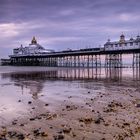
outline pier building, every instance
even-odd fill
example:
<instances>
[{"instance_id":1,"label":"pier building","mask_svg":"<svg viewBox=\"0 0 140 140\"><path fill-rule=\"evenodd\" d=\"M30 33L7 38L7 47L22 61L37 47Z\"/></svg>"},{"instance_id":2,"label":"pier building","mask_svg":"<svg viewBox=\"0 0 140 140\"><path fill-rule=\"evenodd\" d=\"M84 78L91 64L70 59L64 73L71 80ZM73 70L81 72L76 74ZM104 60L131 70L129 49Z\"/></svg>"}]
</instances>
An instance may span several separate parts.
<instances>
[{"instance_id":1,"label":"pier building","mask_svg":"<svg viewBox=\"0 0 140 140\"><path fill-rule=\"evenodd\" d=\"M54 52L54 50L48 49L46 49L39 44L38 44L36 39L34 36L31 42L28 46L24 47L21 45L20 47L13 49L13 55L19 56L22 55L28 55L41 54L45 54Z\"/></svg>"},{"instance_id":2,"label":"pier building","mask_svg":"<svg viewBox=\"0 0 140 140\"><path fill-rule=\"evenodd\" d=\"M140 47L140 36L138 35L135 39L131 37L128 41L127 39L126 41L125 36L123 33L120 37L121 38L117 41L113 41L113 42L108 39L108 40L104 45L105 50L122 50L122 49L124 50L127 49L125 50L138 48Z\"/></svg>"}]
</instances>

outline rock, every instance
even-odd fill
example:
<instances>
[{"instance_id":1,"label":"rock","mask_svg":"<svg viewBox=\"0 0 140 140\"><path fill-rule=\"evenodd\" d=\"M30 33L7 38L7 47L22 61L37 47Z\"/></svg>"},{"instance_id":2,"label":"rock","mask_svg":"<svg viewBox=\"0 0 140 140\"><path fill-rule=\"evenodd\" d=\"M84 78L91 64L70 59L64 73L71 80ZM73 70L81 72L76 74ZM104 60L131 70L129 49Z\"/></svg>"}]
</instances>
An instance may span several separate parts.
<instances>
[{"instance_id":1,"label":"rock","mask_svg":"<svg viewBox=\"0 0 140 140\"><path fill-rule=\"evenodd\" d=\"M33 129L33 132L35 136L39 136L40 134L40 130L39 129L35 129L34 131Z\"/></svg>"},{"instance_id":2,"label":"rock","mask_svg":"<svg viewBox=\"0 0 140 140\"><path fill-rule=\"evenodd\" d=\"M24 140L25 136L22 134L18 134L17 136L18 140Z\"/></svg>"},{"instance_id":3,"label":"rock","mask_svg":"<svg viewBox=\"0 0 140 140\"><path fill-rule=\"evenodd\" d=\"M20 124L20 126L24 126L24 124Z\"/></svg>"},{"instance_id":4,"label":"rock","mask_svg":"<svg viewBox=\"0 0 140 140\"><path fill-rule=\"evenodd\" d=\"M103 118L103 116L102 118L99 114L98 117L93 121L97 124L100 124L102 120L104 122L105 122Z\"/></svg>"},{"instance_id":5,"label":"rock","mask_svg":"<svg viewBox=\"0 0 140 140\"><path fill-rule=\"evenodd\" d=\"M123 125L127 126L131 126L130 125L129 123L123 123Z\"/></svg>"},{"instance_id":6,"label":"rock","mask_svg":"<svg viewBox=\"0 0 140 140\"><path fill-rule=\"evenodd\" d=\"M0 132L0 140L7 140L5 138L7 134L7 128L6 127L2 127L1 131Z\"/></svg>"},{"instance_id":7,"label":"rock","mask_svg":"<svg viewBox=\"0 0 140 140\"><path fill-rule=\"evenodd\" d=\"M109 123L104 123L105 126L109 126Z\"/></svg>"},{"instance_id":8,"label":"rock","mask_svg":"<svg viewBox=\"0 0 140 140\"><path fill-rule=\"evenodd\" d=\"M63 130L64 133L70 133L71 129L70 127L65 126L65 128Z\"/></svg>"},{"instance_id":9,"label":"rock","mask_svg":"<svg viewBox=\"0 0 140 140\"><path fill-rule=\"evenodd\" d=\"M10 138L12 138L16 136L17 134L17 132L13 131L9 131L8 134Z\"/></svg>"},{"instance_id":10,"label":"rock","mask_svg":"<svg viewBox=\"0 0 140 140\"><path fill-rule=\"evenodd\" d=\"M41 120L43 118L39 116L35 118L39 119L37 120Z\"/></svg>"},{"instance_id":11,"label":"rock","mask_svg":"<svg viewBox=\"0 0 140 140\"><path fill-rule=\"evenodd\" d=\"M46 137L48 136L48 133L46 132L41 132L41 136Z\"/></svg>"},{"instance_id":12,"label":"rock","mask_svg":"<svg viewBox=\"0 0 140 140\"><path fill-rule=\"evenodd\" d=\"M64 139L64 135L60 134L61 135L54 136L54 140L63 140Z\"/></svg>"},{"instance_id":13,"label":"rock","mask_svg":"<svg viewBox=\"0 0 140 140\"><path fill-rule=\"evenodd\" d=\"M28 101L28 104L32 104L32 102L30 101Z\"/></svg>"},{"instance_id":14,"label":"rock","mask_svg":"<svg viewBox=\"0 0 140 140\"><path fill-rule=\"evenodd\" d=\"M140 127L136 127L138 128L135 128L135 133L140 133Z\"/></svg>"},{"instance_id":15,"label":"rock","mask_svg":"<svg viewBox=\"0 0 140 140\"><path fill-rule=\"evenodd\" d=\"M16 125L17 123L18 122L14 121L13 120L12 125Z\"/></svg>"},{"instance_id":16,"label":"rock","mask_svg":"<svg viewBox=\"0 0 140 140\"><path fill-rule=\"evenodd\" d=\"M88 124L92 122L94 120L91 118L80 118L79 121L81 122L85 122L83 123Z\"/></svg>"},{"instance_id":17,"label":"rock","mask_svg":"<svg viewBox=\"0 0 140 140\"><path fill-rule=\"evenodd\" d=\"M136 105L134 106L139 108L140 106L140 102L139 104L134 104Z\"/></svg>"},{"instance_id":18,"label":"rock","mask_svg":"<svg viewBox=\"0 0 140 140\"><path fill-rule=\"evenodd\" d=\"M72 136L75 137L76 137L76 135L73 131L72 133Z\"/></svg>"},{"instance_id":19,"label":"rock","mask_svg":"<svg viewBox=\"0 0 140 140\"><path fill-rule=\"evenodd\" d=\"M67 104L66 109L69 109L71 107L68 105Z\"/></svg>"},{"instance_id":20,"label":"rock","mask_svg":"<svg viewBox=\"0 0 140 140\"><path fill-rule=\"evenodd\" d=\"M34 121L36 119L34 118L30 118L30 121Z\"/></svg>"},{"instance_id":21,"label":"rock","mask_svg":"<svg viewBox=\"0 0 140 140\"><path fill-rule=\"evenodd\" d=\"M100 122L100 118L98 118L93 121L97 124L100 124L101 120Z\"/></svg>"},{"instance_id":22,"label":"rock","mask_svg":"<svg viewBox=\"0 0 140 140\"><path fill-rule=\"evenodd\" d=\"M47 120L51 120L57 117L57 114L48 114L46 118Z\"/></svg>"}]
</instances>

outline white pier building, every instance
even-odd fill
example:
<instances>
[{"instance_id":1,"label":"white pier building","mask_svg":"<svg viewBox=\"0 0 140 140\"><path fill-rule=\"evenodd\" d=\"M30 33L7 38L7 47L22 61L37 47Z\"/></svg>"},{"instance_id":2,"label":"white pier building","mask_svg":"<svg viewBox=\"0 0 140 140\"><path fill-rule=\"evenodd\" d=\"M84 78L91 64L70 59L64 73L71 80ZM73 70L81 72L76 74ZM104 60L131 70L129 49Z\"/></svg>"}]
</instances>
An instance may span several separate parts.
<instances>
[{"instance_id":1,"label":"white pier building","mask_svg":"<svg viewBox=\"0 0 140 140\"><path fill-rule=\"evenodd\" d=\"M112 50L122 50L135 49L139 49L140 47L140 36L138 35L135 39L131 37L129 40L126 40L124 35L123 34L120 36L120 40L118 41L111 42L109 38L108 40L104 45L104 47L105 51Z\"/></svg>"},{"instance_id":2,"label":"white pier building","mask_svg":"<svg viewBox=\"0 0 140 140\"><path fill-rule=\"evenodd\" d=\"M23 47L22 45L18 48L13 49L13 55L18 55L16 56L20 55L18 56L23 55L28 55L41 54L45 54L54 52L54 50L46 49L39 44L38 44L36 39L34 36L31 42L31 44L27 45L29 46Z\"/></svg>"}]
</instances>

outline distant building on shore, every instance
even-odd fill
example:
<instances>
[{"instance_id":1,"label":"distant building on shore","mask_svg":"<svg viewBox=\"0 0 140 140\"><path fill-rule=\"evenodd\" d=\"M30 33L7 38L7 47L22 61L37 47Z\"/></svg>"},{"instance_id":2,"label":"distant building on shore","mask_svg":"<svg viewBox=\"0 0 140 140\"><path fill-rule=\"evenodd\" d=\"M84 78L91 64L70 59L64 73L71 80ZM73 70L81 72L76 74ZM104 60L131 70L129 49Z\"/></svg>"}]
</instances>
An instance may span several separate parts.
<instances>
[{"instance_id":1,"label":"distant building on shore","mask_svg":"<svg viewBox=\"0 0 140 140\"><path fill-rule=\"evenodd\" d=\"M39 44L38 44L36 39L34 36L31 42L28 46L24 47L22 45L18 48L13 49L13 55L30 55L33 54L31 55L36 54L43 54L50 53L54 52L54 50L48 49L46 49Z\"/></svg>"}]
</instances>

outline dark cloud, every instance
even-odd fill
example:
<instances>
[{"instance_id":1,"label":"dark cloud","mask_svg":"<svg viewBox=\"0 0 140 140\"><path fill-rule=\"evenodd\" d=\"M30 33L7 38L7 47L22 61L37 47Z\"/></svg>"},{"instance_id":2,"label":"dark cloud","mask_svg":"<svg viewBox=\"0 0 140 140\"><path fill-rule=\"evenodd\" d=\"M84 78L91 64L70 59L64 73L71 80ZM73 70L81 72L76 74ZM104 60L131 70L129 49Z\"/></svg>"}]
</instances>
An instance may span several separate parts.
<instances>
[{"instance_id":1,"label":"dark cloud","mask_svg":"<svg viewBox=\"0 0 140 140\"><path fill-rule=\"evenodd\" d=\"M0 50L0 51L5 49L5 55L7 49L16 47L21 43L27 45L34 34L39 38L41 44L50 48L58 49L75 48L84 47L88 45L93 47L104 43L109 36L113 39L117 39L122 31L128 36L135 35L139 32L140 26L139 24L140 20L139 9L140 5L139 0L129 0L125 1L119 0L0 0L0 32L1 36L0 41L0 45L4 48Z\"/></svg>"}]
</instances>

